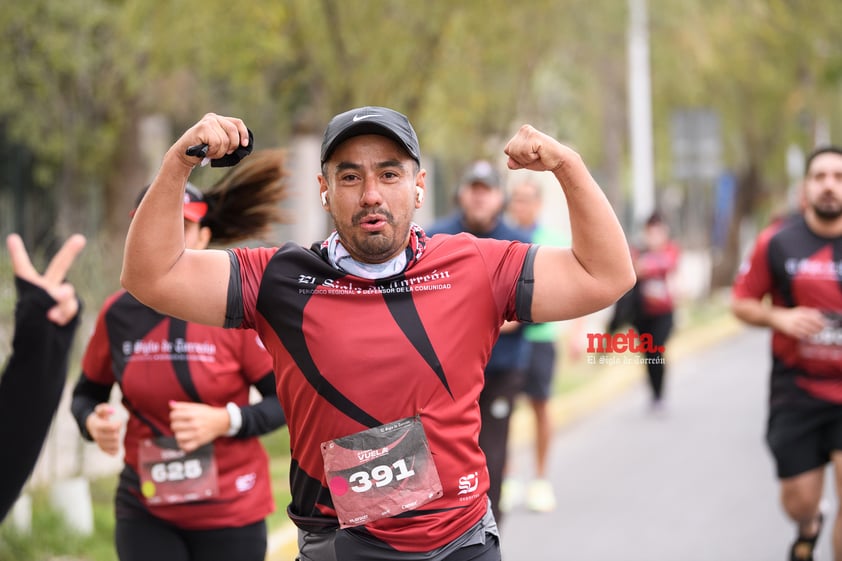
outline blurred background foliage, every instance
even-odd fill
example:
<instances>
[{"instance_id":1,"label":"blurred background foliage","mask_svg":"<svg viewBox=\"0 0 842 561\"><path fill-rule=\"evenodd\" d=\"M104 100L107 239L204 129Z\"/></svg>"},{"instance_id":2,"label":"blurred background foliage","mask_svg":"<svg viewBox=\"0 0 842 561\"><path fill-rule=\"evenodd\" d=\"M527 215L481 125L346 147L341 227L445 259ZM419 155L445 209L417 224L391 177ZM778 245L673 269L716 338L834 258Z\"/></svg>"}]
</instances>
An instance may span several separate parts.
<instances>
[{"instance_id":1,"label":"blurred background foliage","mask_svg":"<svg viewBox=\"0 0 842 561\"><path fill-rule=\"evenodd\" d=\"M0 44L0 135L5 149L0 179L3 231L20 230L29 242L48 250L73 230L117 244L125 233L125 216L139 187L148 182L165 147L145 155L138 134L144 118L160 114L179 132L209 111L243 117L263 145L286 145L295 131L320 132L331 115L354 105L387 104L408 114L418 130L424 152L441 163L446 173L473 157L495 155L520 123L528 121L579 149L622 214L628 196L626 5L616 0L529 0L517 3L500 0L425 1L258 0L244 4L207 0L199 4L182 0L159 3L134 0L35 0L6 7L0 17L4 40ZM725 166L749 186L746 214L760 210L787 188L784 154L790 143L809 150L818 128L839 129L842 47L835 24L837 3L831 0L649 0L652 89L658 188L670 183L669 114L678 107L704 107L717 111L722 121Z\"/></svg>"},{"instance_id":2,"label":"blurred background foliage","mask_svg":"<svg viewBox=\"0 0 842 561\"><path fill-rule=\"evenodd\" d=\"M628 5L618 0L432 0L422 3L393 0L256 0L235 5L220 0L152 2L137 0L35 0L6 6L0 16L0 234L18 230L35 255L50 255L67 235L78 230L90 238L83 265L73 271L82 294L95 304L116 287L128 212L139 189L151 180L163 153L177 134L209 111L243 117L262 146L288 146L298 133L319 135L330 116L355 105L388 105L408 114L417 128L425 158L435 162L436 189L446 194L469 158L500 158L503 143L526 121L578 149L632 233L628 96ZM670 203L677 222L700 212L691 193L701 187L677 180L671 122L677 111L701 109L717 116L722 168L735 182L725 240L716 262L720 286L728 283L739 260L741 233L747 221L759 225L791 203L794 177L787 155L838 138L842 122L842 44L838 37L837 0L648 0L656 200L660 207ZM157 122L166 133L150 136L143 131Z\"/></svg>"}]
</instances>

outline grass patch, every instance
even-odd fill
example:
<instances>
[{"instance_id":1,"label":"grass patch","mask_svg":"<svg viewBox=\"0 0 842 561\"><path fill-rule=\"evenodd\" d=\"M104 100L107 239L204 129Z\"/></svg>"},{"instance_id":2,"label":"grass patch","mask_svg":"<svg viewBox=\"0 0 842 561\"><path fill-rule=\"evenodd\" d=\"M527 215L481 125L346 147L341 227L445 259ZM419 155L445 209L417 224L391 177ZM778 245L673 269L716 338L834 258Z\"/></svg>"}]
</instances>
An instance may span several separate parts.
<instances>
[{"instance_id":1,"label":"grass patch","mask_svg":"<svg viewBox=\"0 0 842 561\"><path fill-rule=\"evenodd\" d=\"M23 534L18 532L11 522L11 514L0 526L0 560L31 561L43 561L60 559L64 561L117 561L117 556L113 539L115 523L113 502L118 479L117 474L93 479L90 483L94 520L94 531L91 536L82 537L66 526L60 514L51 509L47 489L36 489L29 492L33 499L32 508L33 514L31 532ZM267 518L267 525L270 533L287 523L286 507L291 499L289 491L289 436L286 427L260 438L270 457L270 471L276 511Z\"/></svg>"},{"instance_id":2,"label":"grass patch","mask_svg":"<svg viewBox=\"0 0 842 561\"><path fill-rule=\"evenodd\" d=\"M19 533L11 523L9 517L0 527L0 559L20 561L44 561L60 557L64 561L116 561L117 557L113 543L114 520L113 511L113 491L117 476L91 481L91 491L94 507L94 530L92 536L80 536L72 529L67 527L61 515L51 508L46 488L30 491L32 499L32 524L30 533Z\"/></svg>"}]
</instances>

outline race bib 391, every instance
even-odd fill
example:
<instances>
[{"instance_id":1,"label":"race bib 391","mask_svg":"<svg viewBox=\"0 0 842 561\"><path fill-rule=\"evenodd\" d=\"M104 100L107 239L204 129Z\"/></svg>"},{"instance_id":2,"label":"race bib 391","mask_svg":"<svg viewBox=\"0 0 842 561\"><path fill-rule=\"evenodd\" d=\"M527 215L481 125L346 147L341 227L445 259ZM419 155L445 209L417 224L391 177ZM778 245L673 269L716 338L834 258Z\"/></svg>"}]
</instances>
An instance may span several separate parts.
<instances>
[{"instance_id":1,"label":"race bib 391","mask_svg":"<svg viewBox=\"0 0 842 561\"><path fill-rule=\"evenodd\" d=\"M416 416L403 419L351 435L321 443L326 478L341 527L357 526L410 511L442 496L442 489L420 418Z\"/></svg>"}]
</instances>

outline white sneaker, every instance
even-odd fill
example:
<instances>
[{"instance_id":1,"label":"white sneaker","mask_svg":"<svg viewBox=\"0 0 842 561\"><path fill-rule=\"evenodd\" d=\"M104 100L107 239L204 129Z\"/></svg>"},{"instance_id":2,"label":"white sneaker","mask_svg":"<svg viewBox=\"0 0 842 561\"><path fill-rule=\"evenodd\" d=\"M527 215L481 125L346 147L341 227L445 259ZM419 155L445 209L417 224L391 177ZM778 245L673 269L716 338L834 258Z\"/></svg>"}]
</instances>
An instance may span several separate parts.
<instances>
[{"instance_id":1,"label":"white sneaker","mask_svg":"<svg viewBox=\"0 0 842 561\"><path fill-rule=\"evenodd\" d=\"M511 477L506 477L503 482L501 488L501 492L499 508L501 512L510 512L519 506L523 502L524 488L523 483L518 479Z\"/></svg>"},{"instance_id":2,"label":"white sneaker","mask_svg":"<svg viewBox=\"0 0 842 561\"><path fill-rule=\"evenodd\" d=\"M550 481L543 479L537 479L530 482L526 494L526 504L528 509L535 512L546 513L554 511L556 507L556 500L554 491Z\"/></svg>"}]
</instances>

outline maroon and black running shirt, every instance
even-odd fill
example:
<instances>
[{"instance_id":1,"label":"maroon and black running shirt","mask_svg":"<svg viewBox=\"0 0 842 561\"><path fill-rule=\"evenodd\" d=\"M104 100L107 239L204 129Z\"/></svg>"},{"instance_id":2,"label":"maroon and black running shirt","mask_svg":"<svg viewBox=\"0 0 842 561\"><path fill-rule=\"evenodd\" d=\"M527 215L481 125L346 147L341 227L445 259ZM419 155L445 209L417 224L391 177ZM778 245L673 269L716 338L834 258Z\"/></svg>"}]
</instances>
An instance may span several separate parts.
<instances>
[{"instance_id":1,"label":"maroon and black running shirt","mask_svg":"<svg viewBox=\"0 0 842 561\"><path fill-rule=\"evenodd\" d=\"M842 403L842 238L822 238L811 232L803 218L799 217L776 223L760 233L752 254L739 272L733 287L733 297L759 299L769 293L774 305L788 307L805 306L820 310L826 318L826 326L821 332L806 340L800 340L775 331L772 340L773 367L770 399L772 407L795 400L806 394L818 399L835 403Z\"/></svg>"},{"instance_id":2,"label":"maroon and black running shirt","mask_svg":"<svg viewBox=\"0 0 842 561\"><path fill-rule=\"evenodd\" d=\"M369 280L346 274L330 266L318 244L308 250L292 243L277 249L232 249L232 270L228 309L229 325L256 328L273 357L279 398L287 417L290 434L292 503L287 511L298 526L310 530L337 528L336 514L326 481L320 446L325 442L410 417L420 416L443 490L443 496L406 513L364 525L374 537L401 551L429 551L450 542L480 520L487 508L488 475L484 456L479 447L480 413L477 402L484 379L484 369L503 320L529 320L532 288L519 288L522 271L531 276L530 244L477 238L466 234L427 237L417 228L412 236L410 264L402 274L382 280ZM396 478L403 467L392 467Z\"/></svg>"},{"instance_id":3,"label":"maroon and black running shirt","mask_svg":"<svg viewBox=\"0 0 842 561\"><path fill-rule=\"evenodd\" d=\"M273 373L271 359L253 330L231 330L186 322L165 316L145 306L123 290L108 298L100 312L82 361L83 372L74 394L80 428L96 401L89 399L104 388L106 392L98 401L106 401L112 385L119 384L124 403L130 412L124 441L126 469L120 481L117 497L128 495L130 502L148 510L152 515L183 528L200 530L243 526L263 519L274 510L267 454L258 438L218 438L213 442L214 458L217 467L219 496L214 499L176 504L140 506L143 502L136 475L139 471L139 449L145 439L171 435L169 401L195 401L222 408L229 402L248 406L250 387Z\"/></svg>"}]
</instances>

